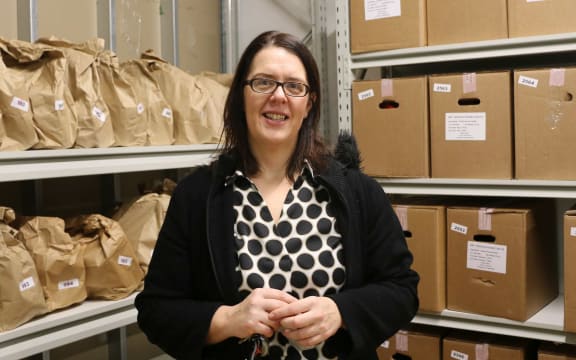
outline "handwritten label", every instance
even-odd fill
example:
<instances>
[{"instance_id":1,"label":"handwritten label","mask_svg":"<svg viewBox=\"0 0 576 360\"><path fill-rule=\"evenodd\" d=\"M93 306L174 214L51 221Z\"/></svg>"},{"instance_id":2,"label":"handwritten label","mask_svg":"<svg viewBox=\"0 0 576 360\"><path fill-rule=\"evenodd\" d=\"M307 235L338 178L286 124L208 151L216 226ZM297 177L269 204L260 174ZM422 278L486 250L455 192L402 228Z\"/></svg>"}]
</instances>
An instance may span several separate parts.
<instances>
[{"instance_id":1,"label":"handwritten label","mask_svg":"<svg viewBox=\"0 0 576 360\"><path fill-rule=\"evenodd\" d=\"M59 282L58 283L58 290L64 290L73 288L77 288L80 286L80 282L79 279L75 278L73 279L64 280Z\"/></svg>"},{"instance_id":2,"label":"handwritten label","mask_svg":"<svg viewBox=\"0 0 576 360\"><path fill-rule=\"evenodd\" d=\"M35 282L33 277L28 277L24 279L19 283L19 288L21 292L22 292L34 287L35 286Z\"/></svg>"},{"instance_id":3,"label":"handwritten label","mask_svg":"<svg viewBox=\"0 0 576 360\"><path fill-rule=\"evenodd\" d=\"M11 105L12 107L20 110L25 112L29 112L30 108L30 106L29 102L23 99L22 99L15 96L12 98Z\"/></svg>"},{"instance_id":4,"label":"handwritten label","mask_svg":"<svg viewBox=\"0 0 576 360\"><path fill-rule=\"evenodd\" d=\"M123 256L122 255L118 257L118 264L121 265L126 266L130 266L132 263L132 259L131 257Z\"/></svg>"},{"instance_id":5,"label":"handwritten label","mask_svg":"<svg viewBox=\"0 0 576 360\"><path fill-rule=\"evenodd\" d=\"M374 90L373 89L369 89L358 93L358 98L361 102L362 101L375 96Z\"/></svg>"}]
</instances>

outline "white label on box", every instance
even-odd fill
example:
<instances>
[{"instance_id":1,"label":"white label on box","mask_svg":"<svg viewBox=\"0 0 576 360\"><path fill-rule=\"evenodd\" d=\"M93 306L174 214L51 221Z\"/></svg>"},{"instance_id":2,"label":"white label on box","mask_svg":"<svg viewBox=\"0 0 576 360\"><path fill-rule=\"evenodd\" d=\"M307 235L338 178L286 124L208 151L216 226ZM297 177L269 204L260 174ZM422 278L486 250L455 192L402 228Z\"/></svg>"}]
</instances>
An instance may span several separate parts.
<instances>
[{"instance_id":1,"label":"white label on box","mask_svg":"<svg viewBox=\"0 0 576 360\"><path fill-rule=\"evenodd\" d=\"M538 79L532 78L525 76L519 76L518 83L520 85L527 86L535 88L539 87L538 86Z\"/></svg>"},{"instance_id":2,"label":"white label on box","mask_svg":"<svg viewBox=\"0 0 576 360\"><path fill-rule=\"evenodd\" d=\"M75 278L73 279L65 280L58 282L58 290L64 290L73 288L77 288L80 286L80 282L79 279Z\"/></svg>"},{"instance_id":3,"label":"white label on box","mask_svg":"<svg viewBox=\"0 0 576 360\"><path fill-rule=\"evenodd\" d=\"M359 101L362 101L372 97L375 96L374 90L373 89L369 89L358 93L358 97Z\"/></svg>"},{"instance_id":4,"label":"white label on box","mask_svg":"<svg viewBox=\"0 0 576 360\"><path fill-rule=\"evenodd\" d=\"M401 16L401 0L364 0L365 18L366 21Z\"/></svg>"},{"instance_id":5,"label":"white label on box","mask_svg":"<svg viewBox=\"0 0 576 360\"><path fill-rule=\"evenodd\" d=\"M451 223L450 228L452 231L460 233L465 235L466 233L467 235L467 226L459 224L453 223Z\"/></svg>"},{"instance_id":6,"label":"white label on box","mask_svg":"<svg viewBox=\"0 0 576 360\"><path fill-rule=\"evenodd\" d=\"M460 113L445 113L445 140L450 141L458 140L475 141L486 141L486 112L462 112Z\"/></svg>"},{"instance_id":7,"label":"white label on box","mask_svg":"<svg viewBox=\"0 0 576 360\"><path fill-rule=\"evenodd\" d=\"M55 110L58 111L63 111L65 108L65 104L64 100L55 100Z\"/></svg>"},{"instance_id":8,"label":"white label on box","mask_svg":"<svg viewBox=\"0 0 576 360\"><path fill-rule=\"evenodd\" d=\"M169 108L164 108L162 111L162 116L166 117L167 118L171 119L173 115L172 114L172 110Z\"/></svg>"},{"instance_id":9,"label":"white label on box","mask_svg":"<svg viewBox=\"0 0 576 360\"><path fill-rule=\"evenodd\" d=\"M446 84L434 83L433 88L433 90L434 92L449 93L451 92L451 84Z\"/></svg>"},{"instance_id":10,"label":"white label on box","mask_svg":"<svg viewBox=\"0 0 576 360\"><path fill-rule=\"evenodd\" d=\"M29 102L23 99L22 99L15 96L12 98L11 105L11 106L22 111L27 112L31 109L30 108Z\"/></svg>"},{"instance_id":11,"label":"white label on box","mask_svg":"<svg viewBox=\"0 0 576 360\"><path fill-rule=\"evenodd\" d=\"M142 114L144 112L145 108L143 104L142 103L138 103L137 106L137 112L138 114Z\"/></svg>"},{"instance_id":12,"label":"white label on box","mask_svg":"<svg viewBox=\"0 0 576 360\"><path fill-rule=\"evenodd\" d=\"M383 342L380 346L387 349L389 348L390 344L388 340L387 340Z\"/></svg>"},{"instance_id":13,"label":"white label on box","mask_svg":"<svg viewBox=\"0 0 576 360\"><path fill-rule=\"evenodd\" d=\"M575 237L576 237L576 227L570 227L570 236Z\"/></svg>"},{"instance_id":14,"label":"white label on box","mask_svg":"<svg viewBox=\"0 0 576 360\"><path fill-rule=\"evenodd\" d=\"M130 266L132 263L132 258L127 256L122 256L121 254L118 258L118 264L121 265L126 266Z\"/></svg>"},{"instance_id":15,"label":"white label on box","mask_svg":"<svg viewBox=\"0 0 576 360\"><path fill-rule=\"evenodd\" d=\"M97 119L102 122L105 122L106 120L107 115L100 109L94 106L92 110L92 115Z\"/></svg>"},{"instance_id":16,"label":"white label on box","mask_svg":"<svg viewBox=\"0 0 576 360\"><path fill-rule=\"evenodd\" d=\"M29 289L34 287L35 286L35 282L33 277L29 277L24 279L19 283L19 288L21 292L22 292Z\"/></svg>"},{"instance_id":17,"label":"white label on box","mask_svg":"<svg viewBox=\"0 0 576 360\"><path fill-rule=\"evenodd\" d=\"M472 269L498 273L505 274L506 272L507 246L473 241L468 241L467 254L467 268Z\"/></svg>"},{"instance_id":18,"label":"white label on box","mask_svg":"<svg viewBox=\"0 0 576 360\"><path fill-rule=\"evenodd\" d=\"M463 360L468 360L468 358L469 358L467 354L454 350L452 350L450 354L450 356L452 359Z\"/></svg>"},{"instance_id":19,"label":"white label on box","mask_svg":"<svg viewBox=\"0 0 576 360\"><path fill-rule=\"evenodd\" d=\"M527 3L537 2L541 2L546 0L526 0Z\"/></svg>"}]
</instances>

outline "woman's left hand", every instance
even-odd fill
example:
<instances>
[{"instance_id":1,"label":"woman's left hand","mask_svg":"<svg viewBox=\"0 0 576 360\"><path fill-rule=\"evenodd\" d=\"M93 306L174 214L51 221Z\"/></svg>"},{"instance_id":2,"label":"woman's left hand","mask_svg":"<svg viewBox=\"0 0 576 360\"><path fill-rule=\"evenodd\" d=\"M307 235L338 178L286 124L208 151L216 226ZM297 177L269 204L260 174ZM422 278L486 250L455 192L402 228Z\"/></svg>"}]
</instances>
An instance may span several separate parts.
<instances>
[{"instance_id":1,"label":"woman's left hand","mask_svg":"<svg viewBox=\"0 0 576 360\"><path fill-rule=\"evenodd\" d=\"M337 332L342 325L342 319L338 308L335 302L331 299L327 297L319 297L311 296L283 306L273 311L269 315L269 319L273 321L280 321L281 329L283 335L303 348L313 347L322 342Z\"/></svg>"}]
</instances>

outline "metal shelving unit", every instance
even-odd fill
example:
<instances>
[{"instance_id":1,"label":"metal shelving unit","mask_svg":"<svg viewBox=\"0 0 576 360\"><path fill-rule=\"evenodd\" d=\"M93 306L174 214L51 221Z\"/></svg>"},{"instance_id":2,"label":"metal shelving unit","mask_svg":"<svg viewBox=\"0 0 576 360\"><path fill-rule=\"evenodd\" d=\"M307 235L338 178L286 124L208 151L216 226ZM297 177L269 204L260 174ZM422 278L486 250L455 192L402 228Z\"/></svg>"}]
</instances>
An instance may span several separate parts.
<instances>
[{"instance_id":1,"label":"metal shelving unit","mask_svg":"<svg viewBox=\"0 0 576 360\"><path fill-rule=\"evenodd\" d=\"M349 44L350 37L348 0L336 0L336 33L338 68L338 124L340 130L351 130L351 86L354 79L354 71L377 67L409 66L422 67L432 63L471 61L545 54L576 53L576 33L486 41L395 50L351 55ZM429 195L528 197L563 198L576 199L576 181L487 180L483 179L424 179L380 178L377 179L387 193L396 194ZM566 333L563 328L564 313L562 293L558 298L524 323L505 319L445 310L439 314L418 314L413 321L418 323L450 328L516 336L565 343L576 343L576 334Z\"/></svg>"}]
</instances>

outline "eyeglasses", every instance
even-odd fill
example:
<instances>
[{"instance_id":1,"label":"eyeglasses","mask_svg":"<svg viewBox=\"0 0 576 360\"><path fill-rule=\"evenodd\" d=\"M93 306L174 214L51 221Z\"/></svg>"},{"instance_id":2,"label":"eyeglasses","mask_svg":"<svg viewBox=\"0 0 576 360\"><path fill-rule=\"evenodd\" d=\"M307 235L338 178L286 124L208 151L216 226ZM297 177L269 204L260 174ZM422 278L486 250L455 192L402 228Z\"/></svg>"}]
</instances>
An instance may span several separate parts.
<instances>
[{"instance_id":1,"label":"eyeglasses","mask_svg":"<svg viewBox=\"0 0 576 360\"><path fill-rule=\"evenodd\" d=\"M303 83L290 81L288 82L280 82L272 79L262 78L256 78L245 81L245 85L250 85L251 89L255 92L259 93L270 94L274 93L280 85L287 96L296 97L303 97L308 94L310 89L308 85Z\"/></svg>"}]
</instances>

